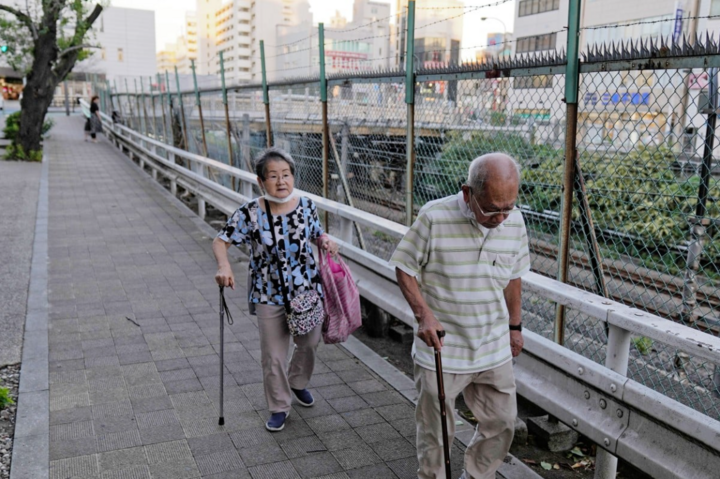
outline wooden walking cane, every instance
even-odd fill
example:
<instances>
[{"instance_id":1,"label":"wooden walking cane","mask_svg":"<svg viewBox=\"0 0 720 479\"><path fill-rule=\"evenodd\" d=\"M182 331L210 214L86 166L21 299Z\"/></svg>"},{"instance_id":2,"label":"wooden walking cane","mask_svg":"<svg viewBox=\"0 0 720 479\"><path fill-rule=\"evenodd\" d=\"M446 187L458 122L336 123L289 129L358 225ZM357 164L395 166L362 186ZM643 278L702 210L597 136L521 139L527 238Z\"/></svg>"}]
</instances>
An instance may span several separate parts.
<instances>
[{"instance_id":1,"label":"wooden walking cane","mask_svg":"<svg viewBox=\"0 0 720 479\"><path fill-rule=\"evenodd\" d=\"M438 394L440 405L441 423L442 427L443 441L444 457L445 461L446 479L452 479L450 456L450 446L448 442L447 415L446 410L444 385L442 367L442 362L440 350L434 348L434 355L438 388ZM443 338L445 335L445 331L443 330L437 332L438 338Z\"/></svg>"}]
</instances>

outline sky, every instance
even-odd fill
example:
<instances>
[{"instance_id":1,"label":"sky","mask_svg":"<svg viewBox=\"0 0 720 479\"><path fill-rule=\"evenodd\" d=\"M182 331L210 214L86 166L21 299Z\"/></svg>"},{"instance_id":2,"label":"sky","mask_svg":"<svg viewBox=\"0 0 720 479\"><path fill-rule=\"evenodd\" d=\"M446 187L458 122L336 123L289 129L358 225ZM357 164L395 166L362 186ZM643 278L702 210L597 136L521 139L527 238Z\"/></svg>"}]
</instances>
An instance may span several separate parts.
<instances>
[{"instance_id":1,"label":"sky","mask_svg":"<svg viewBox=\"0 0 720 479\"><path fill-rule=\"evenodd\" d=\"M111 0L111 5L119 7L155 10L156 34L156 51L162 50L166 43L172 43L182 32L185 12L194 10L196 0ZM500 6L490 7L474 11L469 9L465 17L463 41L463 47L484 46L487 42L486 37L489 32L503 32L502 22L489 18L497 17L504 23L508 31L512 32L513 23L514 1L510 1ZM315 23L322 21L327 23L337 10L349 20L351 19L353 0L309 0ZM464 2L468 6L488 4L491 0L468 0ZM417 0L417 6L433 6L433 0ZM396 0L388 0L394 13ZM472 54L473 49L463 50L466 56ZM453 10L448 10L448 16L456 14ZM487 21L480 21L481 17L488 17Z\"/></svg>"}]
</instances>

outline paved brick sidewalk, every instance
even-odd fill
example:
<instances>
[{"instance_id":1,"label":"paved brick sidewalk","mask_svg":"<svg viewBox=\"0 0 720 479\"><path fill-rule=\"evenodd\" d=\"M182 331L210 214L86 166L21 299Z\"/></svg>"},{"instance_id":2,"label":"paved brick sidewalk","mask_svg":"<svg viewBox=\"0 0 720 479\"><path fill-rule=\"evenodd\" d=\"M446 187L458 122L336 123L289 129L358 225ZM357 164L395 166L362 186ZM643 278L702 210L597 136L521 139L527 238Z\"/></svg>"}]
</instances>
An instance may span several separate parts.
<instances>
[{"instance_id":1,"label":"paved brick sidewalk","mask_svg":"<svg viewBox=\"0 0 720 479\"><path fill-rule=\"evenodd\" d=\"M49 150L49 282L50 478L82 478L309 478L409 478L416 477L413 405L341 347L321 345L311 387L318 403L312 408L294 407L283 432L271 434L263 428L268 415L262 389L258 333L254 317L247 316L243 290L229 294L235 324L226 329L225 427L218 426L218 290L212 280L215 270L210 239L198 229L190 216L178 208L105 140L96 145L82 142L81 118L58 119ZM245 271L238 264L237 277L244 277ZM455 451L454 460L461 461L461 451Z\"/></svg>"}]
</instances>

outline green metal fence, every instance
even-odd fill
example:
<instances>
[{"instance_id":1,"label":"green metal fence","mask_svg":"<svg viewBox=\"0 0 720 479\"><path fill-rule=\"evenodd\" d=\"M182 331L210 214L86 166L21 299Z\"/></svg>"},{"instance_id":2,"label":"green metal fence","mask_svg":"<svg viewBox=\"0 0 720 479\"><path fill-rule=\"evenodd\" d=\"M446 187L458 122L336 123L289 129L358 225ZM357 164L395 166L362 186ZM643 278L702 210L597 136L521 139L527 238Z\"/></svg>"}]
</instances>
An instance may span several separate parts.
<instances>
[{"instance_id":1,"label":"green metal fence","mask_svg":"<svg viewBox=\"0 0 720 479\"><path fill-rule=\"evenodd\" d=\"M262 85L233 86L227 90L228 116L226 121L221 89L199 91L201 112L193 88L178 95L174 78L161 76L144 94L126 89L113 92L113 104L128 126L202 155L206 142L208 157L249 170L252 158L271 141L290 152L298 163L297 187L404 224L426 202L458 192L471 160L484 153L503 150L519 160L524 172L518 203L529 229L534 272L560 278L560 264L566 259L568 283L715 335L720 329L720 172L716 165L720 150L716 129L720 51L715 40L697 38L678 46L651 39L590 49L579 61L577 109L566 107L566 56L559 53L416 70L409 76L414 93L413 104L407 104L408 77L403 70L328 76L326 85L314 77L268 84L266 111ZM638 336L634 344L629 376L713 417L720 418L719 367L678 353L666 346ZM559 324L555 307L528 294L523 303L530 329L561 341L568 347L599 362L605 362L606 326L571 310L562 312ZM398 241L369 228L358 228L355 243L387 259ZM563 191L572 192L566 257L562 247ZM577 159L567 160L568 125L575 125ZM571 160L573 176L564 176ZM220 174L216 180L235 187ZM332 233L335 221L330 216L328 227ZM323 97L328 109L324 122ZM407 124L411 108L413 124Z\"/></svg>"}]
</instances>

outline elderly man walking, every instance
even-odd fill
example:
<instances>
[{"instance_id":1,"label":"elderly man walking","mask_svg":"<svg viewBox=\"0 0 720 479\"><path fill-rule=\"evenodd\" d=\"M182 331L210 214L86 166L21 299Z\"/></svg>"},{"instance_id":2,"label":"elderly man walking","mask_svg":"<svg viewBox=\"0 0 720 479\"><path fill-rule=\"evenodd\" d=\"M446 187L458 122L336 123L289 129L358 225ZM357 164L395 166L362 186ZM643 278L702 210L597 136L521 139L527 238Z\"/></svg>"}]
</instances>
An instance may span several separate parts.
<instances>
[{"instance_id":1,"label":"elderly man walking","mask_svg":"<svg viewBox=\"0 0 720 479\"><path fill-rule=\"evenodd\" d=\"M389 264L395 266L399 285L417 320L413 350L415 383L419 394L416 410L417 435L418 477L422 479L445 479L440 410L434 362L433 348L442 349L449 441L454 439L454 402L460 391L479 424L465 454L463 479L492 479L507 453L512 441L517 410L515 383L511 358L521 353L523 345L521 329L521 278L530 268L527 233L521 212L515 207L521 172L516 161L507 155L492 153L477 158L470 164L467 183L458 194L429 203L422 208L417 219L396 249ZM446 334L441 340L437 335L443 329Z\"/></svg>"}]
</instances>

